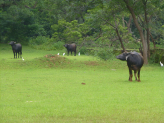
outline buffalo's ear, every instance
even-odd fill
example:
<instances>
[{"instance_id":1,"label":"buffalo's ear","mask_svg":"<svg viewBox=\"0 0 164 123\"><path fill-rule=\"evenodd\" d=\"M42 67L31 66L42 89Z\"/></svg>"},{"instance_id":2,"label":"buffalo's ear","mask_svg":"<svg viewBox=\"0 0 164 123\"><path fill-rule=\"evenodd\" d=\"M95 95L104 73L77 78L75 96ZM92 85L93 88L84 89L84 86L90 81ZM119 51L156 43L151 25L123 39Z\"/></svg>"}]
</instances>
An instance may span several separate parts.
<instances>
[{"instance_id":1,"label":"buffalo's ear","mask_svg":"<svg viewBox=\"0 0 164 123\"><path fill-rule=\"evenodd\" d=\"M15 42L14 42L15 44L17 43Z\"/></svg>"}]
</instances>

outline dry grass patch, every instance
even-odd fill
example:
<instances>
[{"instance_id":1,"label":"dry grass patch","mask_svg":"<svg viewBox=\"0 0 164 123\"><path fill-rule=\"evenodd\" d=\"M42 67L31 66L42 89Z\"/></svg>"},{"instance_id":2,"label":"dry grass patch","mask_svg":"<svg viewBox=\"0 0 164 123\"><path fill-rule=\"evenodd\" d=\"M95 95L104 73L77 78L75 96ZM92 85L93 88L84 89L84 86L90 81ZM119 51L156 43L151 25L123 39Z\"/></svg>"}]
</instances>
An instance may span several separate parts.
<instances>
[{"instance_id":1,"label":"dry grass patch","mask_svg":"<svg viewBox=\"0 0 164 123\"><path fill-rule=\"evenodd\" d=\"M96 61L86 61L83 63L89 66L98 66L100 64Z\"/></svg>"}]
</instances>

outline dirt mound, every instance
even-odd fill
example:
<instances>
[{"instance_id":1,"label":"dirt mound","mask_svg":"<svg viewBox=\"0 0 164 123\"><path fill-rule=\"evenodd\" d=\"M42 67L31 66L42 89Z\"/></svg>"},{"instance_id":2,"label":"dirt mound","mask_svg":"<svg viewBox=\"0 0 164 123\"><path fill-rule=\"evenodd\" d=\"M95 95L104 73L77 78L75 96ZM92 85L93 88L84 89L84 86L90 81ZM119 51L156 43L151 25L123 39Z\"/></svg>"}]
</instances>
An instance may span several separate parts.
<instances>
[{"instance_id":1,"label":"dirt mound","mask_svg":"<svg viewBox=\"0 0 164 123\"><path fill-rule=\"evenodd\" d=\"M56 55L50 54L48 54L44 56L48 61L50 60L51 61L55 61L62 62L66 61L66 58L65 57L61 57L61 56L54 54Z\"/></svg>"},{"instance_id":2,"label":"dirt mound","mask_svg":"<svg viewBox=\"0 0 164 123\"><path fill-rule=\"evenodd\" d=\"M70 63L69 60L64 57L59 56L59 55L48 54L46 55L42 58L40 59L44 64L45 62L46 66L51 67L56 66L56 67L68 64Z\"/></svg>"},{"instance_id":3,"label":"dirt mound","mask_svg":"<svg viewBox=\"0 0 164 123\"><path fill-rule=\"evenodd\" d=\"M44 57L52 59L57 59L61 56L55 54L55 55L52 54L48 54L44 56ZM63 58L65 58L64 56Z\"/></svg>"},{"instance_id":4,"label":"dirt mound","mask_svg":"<svg viewBox=\"0 0 164 123\"><path fill-rule=\"evenodd\" d=\"M89 66L95 66L99 65L98 62L94 61L86 61L83 63Z\"/></svg>"},{"instance_id":5,"label":"dirt mound","mask_svg":"<svg viewBox=\"0 0 164 123\"><path fill-rule=\"evenodd\" d=\"M54 54L56 55L50 54L48 54L46 55L40 59L44 66L49 67L54 67L69 68L79 67L90 66L99 66L99 63L96 61L81 61L79 62L71 60L65 57L61 56Z\"/></svg>"}]
</instances>

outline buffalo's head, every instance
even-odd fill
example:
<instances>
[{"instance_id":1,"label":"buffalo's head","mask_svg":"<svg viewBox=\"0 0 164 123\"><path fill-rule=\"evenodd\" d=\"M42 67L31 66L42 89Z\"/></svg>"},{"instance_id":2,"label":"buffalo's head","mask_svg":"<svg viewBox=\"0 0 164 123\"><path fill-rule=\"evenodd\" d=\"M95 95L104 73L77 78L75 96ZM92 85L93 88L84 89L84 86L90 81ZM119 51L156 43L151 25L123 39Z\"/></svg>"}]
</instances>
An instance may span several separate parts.
<instances>
[{"instance_id":1,"label":"buffalo's head","mask_svg":"<svg viewBox=\"0 0 164 123\"><path fill-rule=\"evenodd\" d=\"M127 60L128 56L132 53L127 52L123 52L123 53L115 57L118 59L122 60L123 61Z\"/></svg>"},{"instance_id":2,"label":"buffalo's head","mask_svg":"<svg viewBox=\"0 0 164 123\"><path fill-rule=\"evenodd\" d=\"M62 46L66 47L64 48L67 48L69 44L66 44Z\"/></svg>"},{"instance_id":3,"label":"buffalo's head","mask_svg":"<svg viewBox=\"0 0 164 123\"><path fill-rule=\"evenodd\" d=\"M15 44L17 42L11 41L11 42L7 44L10 44L11 46Z\"/></svg>"}]
</instances>

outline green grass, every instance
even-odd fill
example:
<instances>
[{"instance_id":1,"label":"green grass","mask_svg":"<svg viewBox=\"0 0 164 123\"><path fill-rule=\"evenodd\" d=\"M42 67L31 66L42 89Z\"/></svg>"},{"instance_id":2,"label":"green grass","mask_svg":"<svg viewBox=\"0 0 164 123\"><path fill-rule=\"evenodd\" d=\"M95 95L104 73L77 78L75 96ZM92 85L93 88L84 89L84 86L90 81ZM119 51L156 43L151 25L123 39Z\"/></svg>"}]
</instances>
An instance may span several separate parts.
<instances>
[{"instance_id":1,"label":"green grass","mask_svg":"<svg viewBox=\"0 0 164 123\"><path fill-rule=\"evenodd\" d=\"M63 51L45 51L32 49L27 46L23 47L23 54L24 62L20 59L13 59L13 55L10 46L0 45L0 94L1 98L0 103L0 122L3 123L53 123L55 122L60 123L102 123L110 123L108 122L117 123L123 122L128 123L162 123L164 120L164 76L163 78L164 69L158 65L148 65L143 67L141 71L141 82L136 82L133 77L133 82L128 82L128 70L126 63L118 60L106 61L102 61L90 56L64 56L58 57L54 55L54 58L44 57L48 54L57 54L59 52L65 52Z\"/></svg>"}]
</instances>

